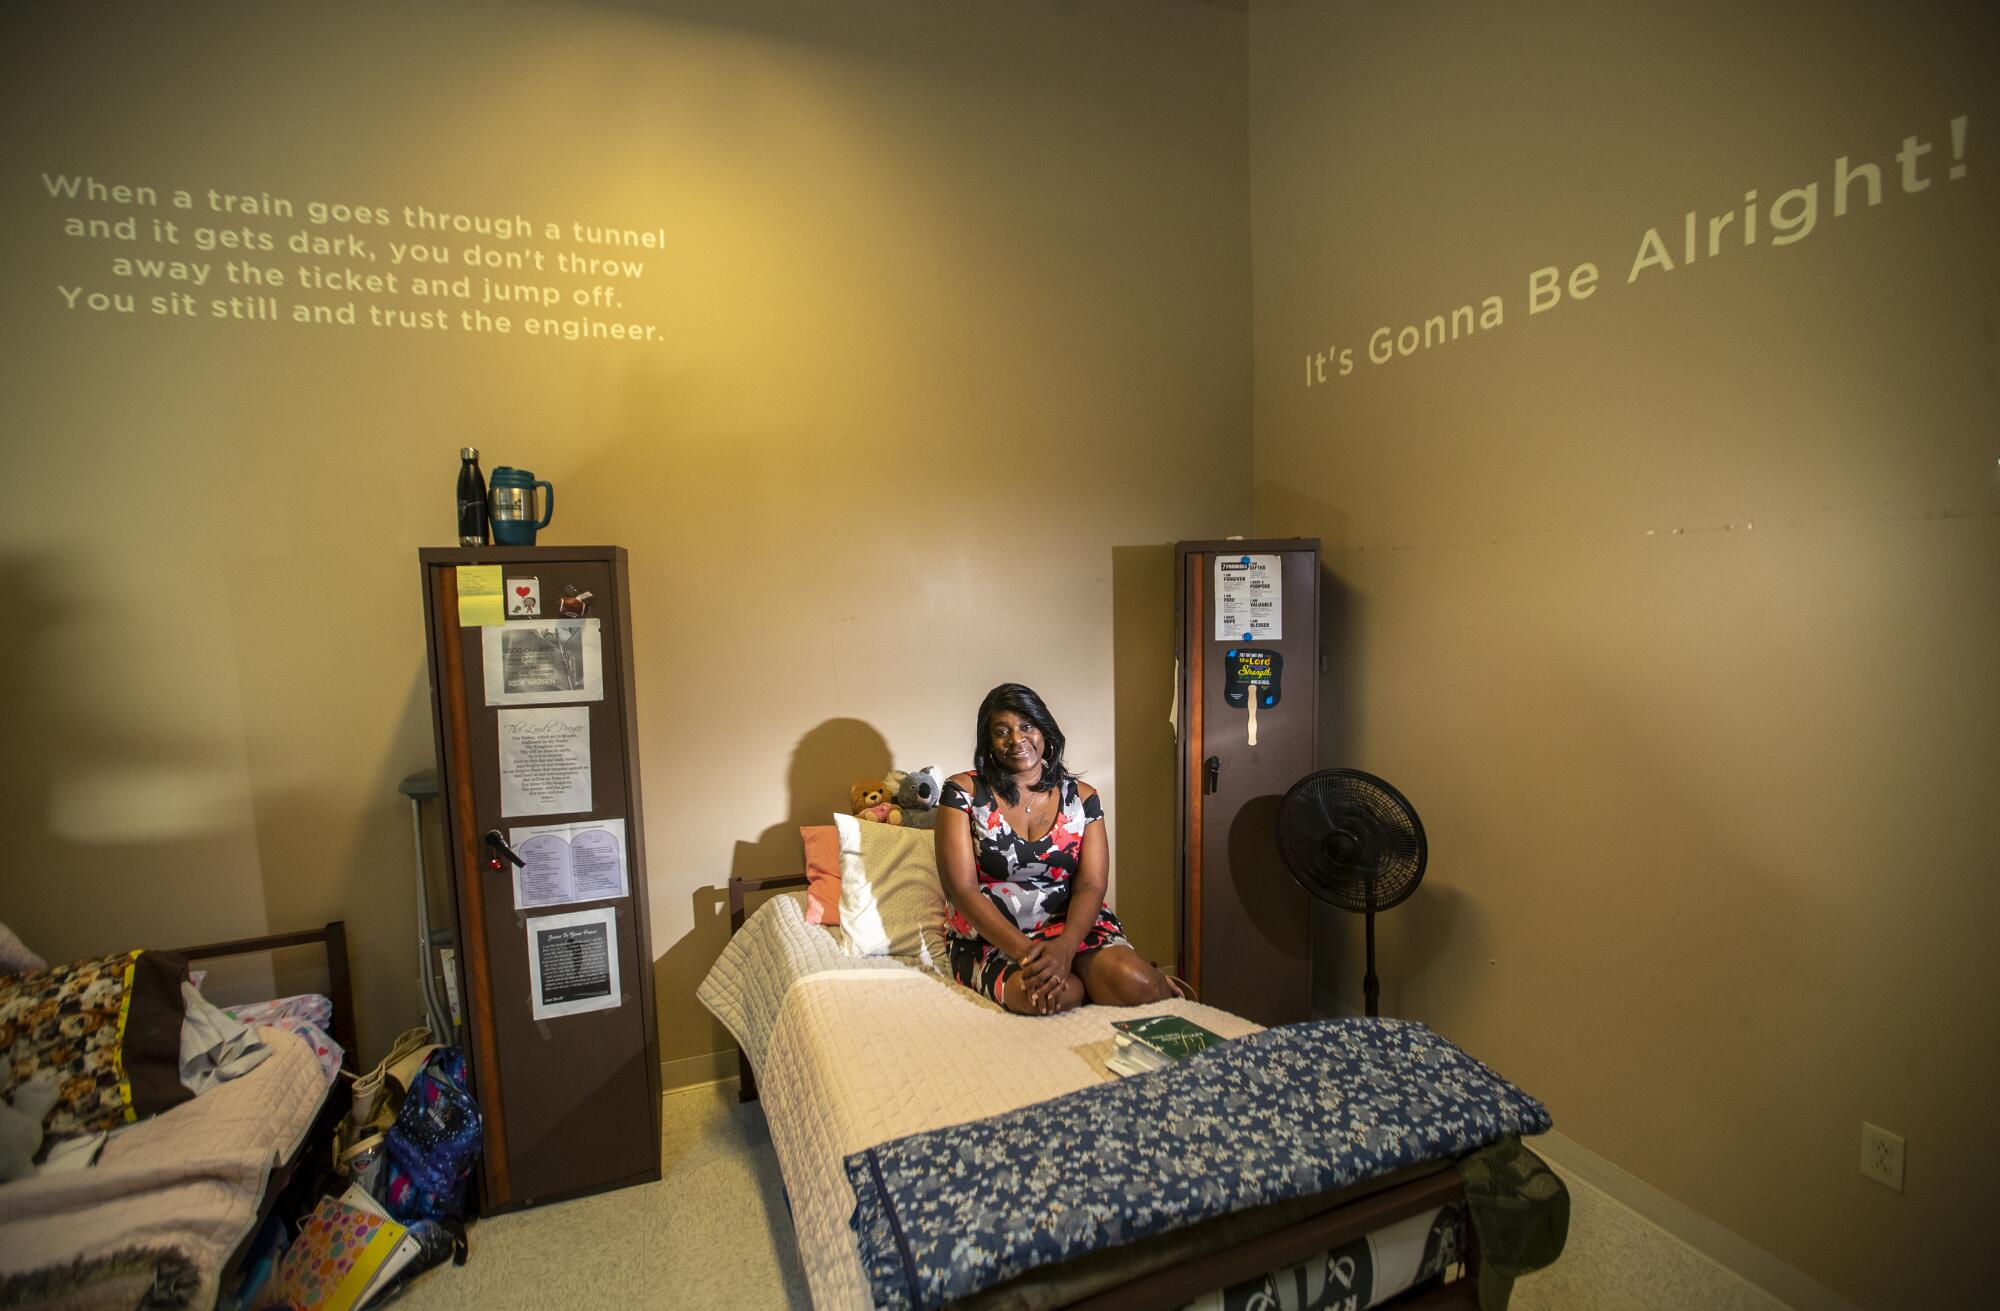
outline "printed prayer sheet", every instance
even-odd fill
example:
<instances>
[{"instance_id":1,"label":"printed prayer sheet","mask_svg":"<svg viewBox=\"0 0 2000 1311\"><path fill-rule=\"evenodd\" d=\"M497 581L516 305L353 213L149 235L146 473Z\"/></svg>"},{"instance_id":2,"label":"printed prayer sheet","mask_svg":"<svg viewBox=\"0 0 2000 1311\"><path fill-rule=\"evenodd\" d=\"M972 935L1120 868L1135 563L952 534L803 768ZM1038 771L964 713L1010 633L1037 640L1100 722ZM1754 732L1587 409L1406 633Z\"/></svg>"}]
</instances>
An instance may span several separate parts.
<instances>
[{"instance_id":1,"label":"printed prayer sheet","mask_svg":"<svg viewBox=\"0 0 2000 1311\"><path fill-rule=\"evenodd\" d=\"M589 812L592 807L589 712L588 706L502 709L496 712L503 817Z\"/></svg>"},{"instance_id":2,"label":"printed prayer sheet","mask_svg":"<svg viewBox=\"0 0 2000 1311\"><path fill-rule=\"evenodd\" d=\"M615 907L602 908L528 919L525 924L528 941L533 1019L537 1021L619 1007L621 1003L617 923Z\"/></svg>"},{"instance_id":3,"label":"printed prayer sheet","mask_svg":"<svg viewBox=\"0 0 2000 1311\"><path fill-rule=\"evenodd\" d=\"M593 819L569 824L512 827L508 839L526 865L512 870L516 910L620 898L629 895L624 819Z\"/></svg>"}]
</instances>

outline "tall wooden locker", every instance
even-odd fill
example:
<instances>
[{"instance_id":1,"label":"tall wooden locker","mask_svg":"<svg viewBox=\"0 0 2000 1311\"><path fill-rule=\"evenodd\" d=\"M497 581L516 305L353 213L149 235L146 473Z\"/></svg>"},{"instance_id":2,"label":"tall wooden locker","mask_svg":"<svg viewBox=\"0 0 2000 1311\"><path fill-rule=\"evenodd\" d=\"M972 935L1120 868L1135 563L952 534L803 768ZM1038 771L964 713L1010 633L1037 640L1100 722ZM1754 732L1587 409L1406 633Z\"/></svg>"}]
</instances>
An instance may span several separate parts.
<instances>
[{"instance_id":1,"label":"tall wooden locker","mask_svg":"<svg viewBox=\"0 0 2000 1311\"><path fill-rule=\"evenodd\" d=\"M1279 802L1294 782L1317 768L1318 694L1321 653L1319 625L1319 542L1315 539L1187 541L1177 544L1179 878L1180 902L1179 968L1204 1001L1269 1025L1308 1019L1311 1002L1309 895L1290 877L1276 851L1274 824Z\"/></svg>"},{"instance_id":2,"label":"tall wooden locker","mask_svg":"<svg viewBox=\"0 0 2000 1311\"><path fill-rule=\"evenodd\" d=\"M483 547L420 550L438 767L452 870L466 1039L475 1091L486 1125L480 1200L488 1213L659 1179L661 1079L654 1001L625 550L618 547Z\"/></svg>"}]
</instances>

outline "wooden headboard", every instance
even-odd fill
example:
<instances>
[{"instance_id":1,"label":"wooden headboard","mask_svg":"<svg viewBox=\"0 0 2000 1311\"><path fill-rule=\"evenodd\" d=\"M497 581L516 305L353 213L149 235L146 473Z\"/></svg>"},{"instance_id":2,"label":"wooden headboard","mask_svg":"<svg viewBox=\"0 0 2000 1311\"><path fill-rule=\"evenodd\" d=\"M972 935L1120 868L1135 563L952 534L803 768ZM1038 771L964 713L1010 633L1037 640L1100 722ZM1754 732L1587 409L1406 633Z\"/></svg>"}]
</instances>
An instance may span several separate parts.
<instances>
[{"instance_id":1,"label":"wooden headboard","mask_svg":"<svg viewBox=\"0 0 2000 1311\"><path fill-rule=\"evenodd\" d=\"M728 882L728 895L730 915L730 931L732 936L741 929L745 918L747 897L751 894L779 888L808 886L808 876L803 872L790 874L747 878L732 876Z\"/></svg>"}]
</instances>

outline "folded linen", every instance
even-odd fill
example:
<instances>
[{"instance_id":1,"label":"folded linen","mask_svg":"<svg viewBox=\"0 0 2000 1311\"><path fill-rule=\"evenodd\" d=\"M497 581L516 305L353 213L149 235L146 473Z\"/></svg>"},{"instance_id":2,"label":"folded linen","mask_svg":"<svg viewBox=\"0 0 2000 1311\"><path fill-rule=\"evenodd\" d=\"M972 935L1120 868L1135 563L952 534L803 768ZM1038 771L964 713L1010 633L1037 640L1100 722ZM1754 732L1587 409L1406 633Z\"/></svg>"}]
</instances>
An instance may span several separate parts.
<instances>
[{"instance_id":1,"label":"folded linen","mask_svg":"<svg viewBox=\"0 0 2000 1311\"><path fill-rule=\"evenodd\" d=\"M344 1048L332 1038L332 1001L323 994L300 994L292 996L226 1008L229 1014L249 1025L274 1027L294 1034L304 1040L317 1057L325 1079L330 1085L338 1078L345 1056Z\"/></svg>"},{"instance_id":2,"label":"folded linen","mask_svg":"<svg viewBox=\"0 0 2000 1311\"><path fill-rule=\"evenodd\" d=\"M181 990L185 1011L180 1037L179 1071L181 1083L197 1096L224 1082L247 1074L269 1056L270 1048L253 1028L205 999L192 982L182 982Z\"/></svg>"}]
</instances>

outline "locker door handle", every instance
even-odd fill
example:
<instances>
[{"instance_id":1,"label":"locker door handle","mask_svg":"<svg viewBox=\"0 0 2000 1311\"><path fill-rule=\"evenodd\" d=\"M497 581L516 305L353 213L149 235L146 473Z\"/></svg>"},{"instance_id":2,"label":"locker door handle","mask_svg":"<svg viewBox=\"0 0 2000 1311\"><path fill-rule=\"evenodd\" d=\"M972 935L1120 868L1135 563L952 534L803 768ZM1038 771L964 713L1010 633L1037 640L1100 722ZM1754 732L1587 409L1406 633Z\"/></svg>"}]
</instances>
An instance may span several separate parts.
<instances>
[{"instance_id":1,"label":"locker door handle","mask_svg":"<svg viewBox=\"0 0 2000 1311\"><path fill-rule=\"evenodd\" d=\"M484 840L488 848L488 868L496 871L503 868L503 861L510 862L517 867L525 867L525 862L511 846L499 830L488 830L484 835Z\"/></svg>"},{"instance_id":2,"label":"locker door handle","mask_svg":"<svg viewBox=\"0 0 2000 1311\"><path fill-rule=\"evenodd\" d=\"M1221 762L1218 756L1211 755L1205 759L1203 767L1204 781L1203 788L1204 794L1213 794L1218 790Z\"/></svg>"}]
</instances>

